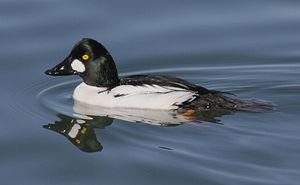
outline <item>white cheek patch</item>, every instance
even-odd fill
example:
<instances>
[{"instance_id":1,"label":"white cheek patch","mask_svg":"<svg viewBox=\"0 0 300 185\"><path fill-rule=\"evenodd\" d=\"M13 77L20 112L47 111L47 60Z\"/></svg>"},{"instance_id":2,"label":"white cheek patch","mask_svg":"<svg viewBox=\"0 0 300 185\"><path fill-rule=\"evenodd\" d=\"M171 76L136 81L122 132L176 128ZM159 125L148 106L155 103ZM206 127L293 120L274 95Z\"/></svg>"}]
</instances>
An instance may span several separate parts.
<instances>
[{"instance_id":1,"label":"white cheek patch","mask_svg":"<svg viewBox=\"0 0 300 185\"><path fill-rule=\"evenodd\" d=\"M79 129L82 127L78 124L74 124L72 128L71 129L68 134L71 138L74 138L78 135Z\"/></svg>"},{"instance_id":2,"label":"white cheek patch","mask_svg":"<svg viewBox=\"0 0 300 185\"><path fill-rule=\"evenodd\" d=\"M71 66L74 71L81 72L81 73L85 71L85 66L80 60L76 59L72 61Z\"/></svg>"}]
</instances>

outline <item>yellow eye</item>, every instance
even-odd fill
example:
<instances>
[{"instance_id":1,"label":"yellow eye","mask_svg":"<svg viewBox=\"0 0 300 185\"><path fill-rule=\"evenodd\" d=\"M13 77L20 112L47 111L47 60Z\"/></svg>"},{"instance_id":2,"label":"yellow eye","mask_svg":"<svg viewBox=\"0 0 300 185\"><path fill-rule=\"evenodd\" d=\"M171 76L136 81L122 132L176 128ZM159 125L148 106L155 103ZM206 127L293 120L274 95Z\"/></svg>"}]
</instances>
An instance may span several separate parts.
<instances>
[{"instance_id":1,"label":"yellow eye","mask_svg":"<svg viewBox=\"0 0 300 185\"><path fill-rule=\"evenodd\" d=\"M84 60L88 60L89 59L89 55L85 54L82 56L83 61Z\"/></svg>"},{"instance_id":2,"label":"yellow eye","mask_svg":"<svg viewBox=\"0 0 300 185\"><path fill-rule=\"evenodd\" d=\"M77 139L74 141L78 144L80 144L81 143L79 139Z\"/></svg>"}]
</instances>

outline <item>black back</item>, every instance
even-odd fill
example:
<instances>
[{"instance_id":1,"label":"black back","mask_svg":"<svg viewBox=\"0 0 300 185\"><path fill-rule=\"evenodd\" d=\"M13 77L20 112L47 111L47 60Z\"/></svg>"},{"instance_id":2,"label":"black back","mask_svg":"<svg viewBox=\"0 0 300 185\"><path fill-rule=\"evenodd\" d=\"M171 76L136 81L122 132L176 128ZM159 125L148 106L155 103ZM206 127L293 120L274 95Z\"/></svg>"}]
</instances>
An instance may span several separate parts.
<instances>
[{"instance_id":1,"label":"black back","mask_svg":"<svg viewBox=\"0 0 300 185\"><path fill-rule=\"evenodd\" d=\"M135 86L152 85L166 86L180 88L196 92L199 94L217 93L216 92L218 91L211 91L203 87L199 86L196 85L184 80L175 77L159 75L131 75L133 76L128 76L121 79L120 80L120 85L133 85Z\"/></svg>"}]
</instances>

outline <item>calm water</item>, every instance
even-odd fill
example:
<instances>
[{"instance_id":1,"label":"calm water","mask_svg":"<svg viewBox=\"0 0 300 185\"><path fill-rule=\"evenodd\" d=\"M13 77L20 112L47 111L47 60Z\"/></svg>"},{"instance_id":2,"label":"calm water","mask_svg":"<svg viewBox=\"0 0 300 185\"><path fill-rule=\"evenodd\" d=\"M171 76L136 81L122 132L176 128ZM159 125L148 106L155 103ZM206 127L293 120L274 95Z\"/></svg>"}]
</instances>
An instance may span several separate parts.
<instances>
[{"instance_id":1,"label":"calm water","mask_svg":"<svg viewBox=\"0 0 300 185\"><path fill-rule=\"evenodd\" d=\"M2 183L10 185L25 184L37 185L58 184L103 184L107 185L158 184L188 185L211 184L296 185L300 183L300 125L299 121L300 97L300 3L296 1L245 1L241 0L217 1L153 1L149 2L135 1L54 1L50 2L2 0L0 4L0 58L1 66L0 81L1 85L0 98L1 127L0 134L0 178ZM77 76L52 78L43 74L45 70L61 61L81 37L91 37L103 43L115 58L120 75L126 75L148 73L173 75L210 88L234 93L240 98L256 98L271 101L277 105L277 110L269 113L251 113L247 112L199 114L196 120L190 121L175 119L176 124L151 125L142 122L154 122L172 118L169 113L161 112L142 113L130 112L115 118L94 116L78 118L71 95L74 88L81 82ZM71 129L76 124L81 124L83 136L76 141L61 131ZM129 120L140 121L134 124ZM103 112L98 110L98 116Z\"/></svg>"}]
</instances>

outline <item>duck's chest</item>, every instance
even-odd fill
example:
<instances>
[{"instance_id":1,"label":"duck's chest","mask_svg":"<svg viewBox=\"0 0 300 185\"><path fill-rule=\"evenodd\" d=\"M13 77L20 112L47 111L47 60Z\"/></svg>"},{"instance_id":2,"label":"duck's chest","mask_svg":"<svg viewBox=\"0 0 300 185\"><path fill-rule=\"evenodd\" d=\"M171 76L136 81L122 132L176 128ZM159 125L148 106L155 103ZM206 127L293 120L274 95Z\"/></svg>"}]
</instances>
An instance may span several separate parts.
<instances>
[{"instance_id":1,"label":"duck's chest","mask_svg":"<svg viewBox=\"0 0 300 185\"><path fill-rule=\"evenodd\" d=\"M103 88L86 85L85 83L82 83L78 86L77 86L74 92L73 97L76 101L87 104L113 108L114 107L126 107L130 108L151 109L176 109L182 105L188 103L192 102L197 96L196 92L186 90L180 88L163 86L153 85L133 86L135 85L121 85L109 90L107 88Z\"/></svg>"}]
</instances>

